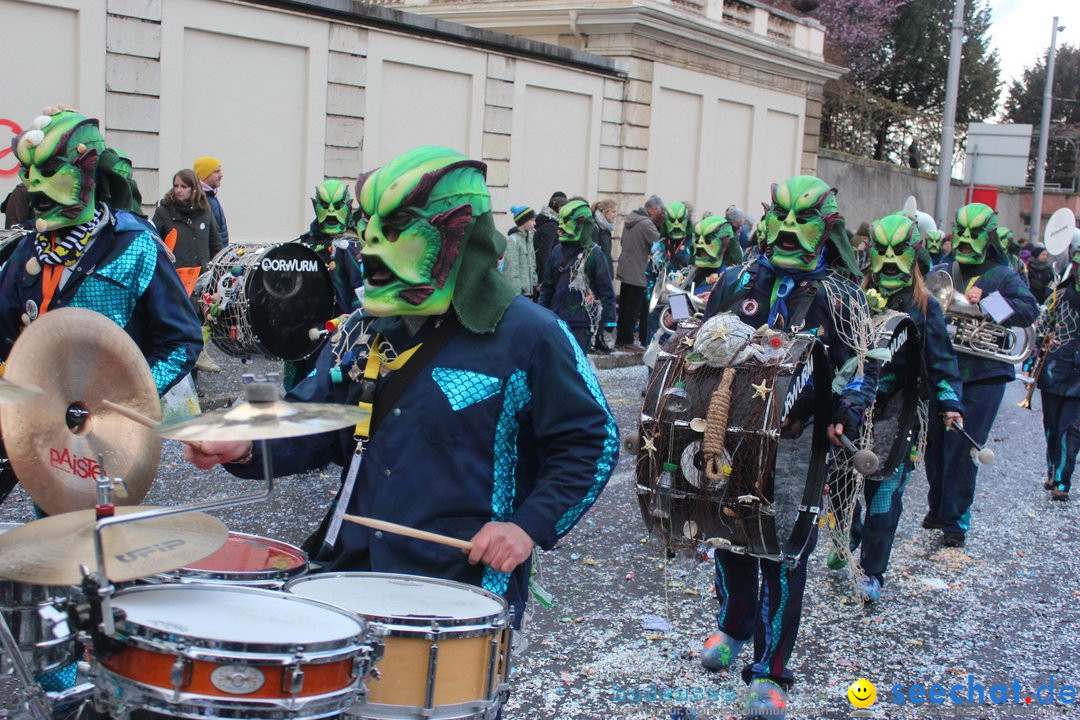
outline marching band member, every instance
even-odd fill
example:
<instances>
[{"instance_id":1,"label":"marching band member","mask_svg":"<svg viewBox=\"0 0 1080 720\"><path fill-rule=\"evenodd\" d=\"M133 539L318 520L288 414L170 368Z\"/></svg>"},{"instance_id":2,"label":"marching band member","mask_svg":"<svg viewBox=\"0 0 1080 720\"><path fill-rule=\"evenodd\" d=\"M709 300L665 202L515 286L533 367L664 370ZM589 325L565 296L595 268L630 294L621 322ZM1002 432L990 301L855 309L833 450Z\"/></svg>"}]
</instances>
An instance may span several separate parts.
<instances>
[{"instance_id":1,"label":"marching band member","mask_svg":"<svg viewBox=\"0 0 1080 720\"><path fill-rule=\"evenodd\" d=\"M934 396L946 422L962 421L961 382L955 353L947 333L940 304L926 289L917 258L920 236L916 222L908 214L896 213L877 220L870 227L870 272L864 282L872 312L887 309L905 313L913 320L918 330L921 349L923 387L919 393L925 397ZM860 590L864 600L872 602L880 598L894 537L902 510L903 493L915 466L918 435L921 431L916 420L911 447L907 457L890 477L881 482L867 481L864 485L865 508L856 508L851 540L852 550L862 545L860 564L865 576L860 581ZM887 373L883 371L877 385L877 401L882 402L903 389L901 385L908 376L899 359L894 359ZM832 561L834 557L830 552L830 567L843 566Z\"/></svg>"},{"instance_id":2,"label":"marching band member","mask_svg":"<svg viewBox=\"0 0 1080 720\"><path fill-rule=\"evenodd\" d=\"M694 237L691 260L693 268L684 287L693 286L697 295L707 295L719 279L719 273L725 268L743 263L743 252L737 237L737 229L725 216L711 215L698 222L694 229Z\"/></svg>"},{"instance_id":3,"label":"marching band member","mask_svg":"<svg viewBox=\"0 0 1080 720\"><path fill-rule=\"evenodd\" d=\"M1038 304L1020 277L1009 266L997 237L997 215L989 206L973 202L958 209L952 238L955 261L949 266L941 266L952 274L954 286L973 305L997 292L1013 311L1004 321L1005 326L1030 326L1039 315ZM957 432L948 433L939 412L931 407L926 451L926 472L929 485L927 513L923 521L923 528L943 530L945 547L963 547L970 527L970 509L974 498L977 468L970 446ZM1008 381L1015 379L1015 371L1011 363L960 352L958 362L963 384L962 396L967 420L965 430L980 445L986 442Z\"/></svg>"},{"instance_id":4,"label":"marching band member","mask_svg":"<svg viewBox=\"0 0 1080 720\"><path fill-rule=\"evenodd\" d=\"M680 272L690 264L690 250L688 238L692 223L690 211L685 202L673 201L665 208L659 238L653 245L646 273L645 304L649 304L657 283L666 284L671 274ZM647 326L649 339L654 338L658 329L662 308L658 305L649 312Z\"/></svg>"},{"instance_id":5,"label":"marching band member","mask_svg":"<svg viewBox=\"0 0 1080 720\"><path fill-rule=\"evenodd\" d=\"M1076 457L1080 449L1080 365L1077 361L1077 353L1080 349L1080 246L1073 248L1071 260L1071 277L1061 281L1051 294L1044 323L1046 332L1053 336L1044 341L1047 356L1042 360L1045 364L1037 379L1037 386L1041 392L1043 420L1046 443L1047 477L1043 489L1050 490L1052 500L1068 501Z\"/></svg>"},{"instance_id":6,"label":"marching band member","mask_svg":"<svg viewBox=\"0 0 1080 720\"><path fill-rule=\"evenodd\" d=\"M303 380L287 397L302 402L336 402L372 408L372 420L342 431L273 441L270 445L276 474L288 475L336 463L342 467L342 488L316 539L306 546L322 549L315 560L326 570L410 573L474 584L505 597L521 622L534 546L549 549L578 522L602 491L618 459L617 425L584 353L565 324L518 292L496 268L505 241L494 225L484 165L444 147L421 147L398 156L358 181L365 276L364 308L345 321L321 352L314 375ZM210 442L185 447L185 456L203 470L219 463L241 478L261 476L260 449L249 442ZM471 553L340 521L345 511L472 541Z\"/></svg>"},{"instance_id":7,"label":"marching band member","mask_svg":"<svg viewBox=\"0 0 1080 720\"><path fill-rule=\"evenodd\" d=\"M715 285L706 308L706 318L721 312L733 312L754 329L763 325L789 331L795 328L815 332L825 345L834 372L859 355L859 348L849 346L838 331L839 326L869 328L868 310L862 291L830 266L839 265L854 273L858 272L835 198L836 190L814 176L796 176L774 186L764 222L766 230L762 255L754 262L726 270ZM754 640L753 661L742 669L743 680L749 684L749 717L782 718L793 676L787 665L796 640L806 579L807 559L816 542L816 528L796 566L717 549L715 556L719 632L708 637L700 659L707 670L719 671L732 665L746 641ZM819 422L829 422L828 435L836 445L842 433L856 439L875 394L877 365L870 360L859 367ZM794 433L802 430L797 421L790 426Z\"/></svg>"}]
</instances>

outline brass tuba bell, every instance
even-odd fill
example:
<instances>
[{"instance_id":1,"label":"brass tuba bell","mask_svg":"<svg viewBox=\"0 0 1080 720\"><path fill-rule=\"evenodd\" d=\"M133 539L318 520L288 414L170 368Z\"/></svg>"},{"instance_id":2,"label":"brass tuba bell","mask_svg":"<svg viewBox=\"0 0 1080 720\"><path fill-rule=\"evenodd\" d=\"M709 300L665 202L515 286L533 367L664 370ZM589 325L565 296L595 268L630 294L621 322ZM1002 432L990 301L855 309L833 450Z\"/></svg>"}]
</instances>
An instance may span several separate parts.
<instances>
[{"instance_id":1,"label":"brass tuba bell","mask_svg":"<svg viewBox=\"0 0 1080 720\"><path fill-rule=\"evenodd\" d=\"M1034 346L1035 332L1032 327L1019 328L1000 325L987 318L979 307L970 303L964 295L955 289L951 274L944 270L935 270L928 275L925 281L928 290L941 304L951 342L956 352L1012 364L1020 363L1027 358Z\"/></svg>"}]
</instances>

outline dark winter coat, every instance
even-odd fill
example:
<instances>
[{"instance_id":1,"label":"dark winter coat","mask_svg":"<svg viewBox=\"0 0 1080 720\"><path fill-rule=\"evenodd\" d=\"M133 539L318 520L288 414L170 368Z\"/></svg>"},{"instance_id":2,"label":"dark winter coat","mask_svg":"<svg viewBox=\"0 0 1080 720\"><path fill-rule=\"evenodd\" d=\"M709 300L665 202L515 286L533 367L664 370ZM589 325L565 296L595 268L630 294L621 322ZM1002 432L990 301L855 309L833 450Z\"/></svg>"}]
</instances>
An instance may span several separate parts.
<instances>
[{"instance_id":1,"label":"dark winter coat","mask_svg":"<svg viewBox=\"0 0 1080 720\"><path fill-rule=\"evenodd\" d=\"M174 228L177 232L175 245L172 252L175 258L175 268L197 267L205 267L209 262L223 247L217 224L209 210L200 210L193 207L185 207L175 203L167 205L163 202L157 206L152 220L160 235L164 240Z\"/></svg>"},{"instance_id":2,"label":"dark winter coat","mask_svg":"<svg viewBox=\"0 0 1080 720\"><path fill-rule=\"evenodd\" d=\"M1040 304L1045 301L1049 291L1049 285L1053 279L1054 273L1052 266L1047 262L1033 258L1029 262L1027 266L1029 285L1032 294Z\"/></svg>"},{"instance_id":3,"label":"dark winter coat","mask_svg":"<svg viewBox=\"0 0 1080 720\"><path fill-rule=\"evenodd\" d=\"M626 218L621 239L621 250L616 269L616 278L626 284L643 288L647 285L646 272L653 246L660 238L656 225L644 209L638 209L629 214Z\"/></svg>"},{"instance_id":4,"label":"dark winter coat","mask_svg":"<svg viewBox=\"0 0 1080 720\"><path fill-rule=\"evenodd\" d=\"M579 292L571 291L572 274L582 252L588 253L583 263L582 272L594 302L599 302L601 306L602 320L615 317L614 293L606 261L599 247L589 240L583 249L579 243L560 243L552 250L538 302L551 310L571 328L584 328L593 325L588 310Z\"/></svg>"}]
</instances>

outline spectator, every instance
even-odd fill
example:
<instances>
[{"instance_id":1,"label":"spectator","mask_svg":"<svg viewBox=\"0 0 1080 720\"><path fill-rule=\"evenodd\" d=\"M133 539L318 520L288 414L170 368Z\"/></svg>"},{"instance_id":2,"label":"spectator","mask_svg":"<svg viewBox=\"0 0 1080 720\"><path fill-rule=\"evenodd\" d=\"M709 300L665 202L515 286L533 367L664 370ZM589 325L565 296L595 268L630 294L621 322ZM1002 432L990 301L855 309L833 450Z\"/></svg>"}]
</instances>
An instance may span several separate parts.
<instances>
[{"instance_id":1,"label":"spectator","mask_svg":"<svg viewBox=\"0 0 1080 720\"><path fill-rule=\"evenodd\" d=\"M1031 258L1027 265L1030 290L1040 304L1044 303L1049 293L1049 288L1054 276L1054 271L1050 263L1047 250L1040 244L1032 244L1031 251Z\"/></svg>"},{"instance_id":2,"label":"spectator","mask_svg":"<svg viewBox=\"0 0 1080 720\"><path fill-rule=\"evenodd\" d=\"M538 274L543 274L548 266L550 254L556 242L558 232L559 210L567 201L567 195L560 191L555 191L549 200L548 204L540 213L536 219L534 242L536 262L535 264ZM539 286L535 293L539 295Z\"/></svg>"},{"instance_id":3,"label":"spectator","mask_svg":"<svg viewBox=\"0 0 1080 720\"><path fill-rule=\"evenodd\" d=\"M5 213L5 229L9 229L15 226L27 223L31 218L31 214L27 188L20 180L16 186L8 195L0 206L0 212Z\"/></svg>"},{"instance_id":4,"label":"spectator","mask_svg":"<svg viewBox=\"0 0 1080 720\"><path fill-rule=\"evenodd\" d=\"M535 264L536 258L534 239L536 220L536 212L526 205L511 206L511 212L514 218L515 226L509 231L504 260L503 273L514 287L527 297L534 297L535 289L539 283L537 268Z\"/></svg>"},{"instance_id":5,"label":"spectator","mask_svg":"<svg viewBox=\"0 0 1080 720\"><path fill-rule=\"evenodd\" d=\"M647 330L648 305L645 301L646 271L653 245L660 240L659 229L665 218L665 207L660 197L654 195L648 198L643 208L634 211L627 216L621 241L621 252L617 268L616 277L621 283L619 296L616 341L616 348L632 352L644 352ZM638 326L638 345L633 344L635 322Z\"/></svg>"},{"instance_id":6,"label":"spectator","mask_svg":"<svg viewBox=\"0 0 1080 720\"><path fill-rule=\"evenodd\" d=\"M745 211L735 205L729 205L725 211L725 217L732 225L736 232L736 237L741 247L744 251L750 246L750 235Z\"/></svg>"},{"instance_id":7,"label":"spectator","mask_svg":"<svg viewBox=\"0 0 1080 720\"><path fill-rule=\"evenodd\" d=\"M194 171L183 168L174 175L172 189L166 193L154 213L153 222L159 233L169 247L174 257L174 264L189 296L202 269L223 247L216 223L211 212L209 201ZM220 372L221 368L207 353L204 345L195 364L196 369L208 372Z\"/></svg>"},{"instance_id":8,"label":"spectator","mask_svg":"<svg viewBox=\"0 0 1080 720\"><path fill-rule=\"evenodd\" d=\"M217 195L223 178L223 174L221 162L212 156L202 156L195 160L193 168L199 179L209 202L211 212L217 224L223 246L229 244L229 236L226 218Z\"/></svg>"}]
</instances>

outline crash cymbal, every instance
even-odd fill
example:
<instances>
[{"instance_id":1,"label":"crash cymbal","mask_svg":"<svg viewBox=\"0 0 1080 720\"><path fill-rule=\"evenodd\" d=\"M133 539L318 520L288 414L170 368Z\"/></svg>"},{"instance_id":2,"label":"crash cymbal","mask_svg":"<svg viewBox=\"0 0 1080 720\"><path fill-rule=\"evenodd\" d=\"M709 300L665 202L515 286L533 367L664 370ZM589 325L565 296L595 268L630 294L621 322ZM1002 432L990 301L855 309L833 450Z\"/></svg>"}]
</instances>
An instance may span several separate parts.
<instances>
[{"instance_id":1,"label":"crash cymbal","mask_svg":"<svg viewBox=\"0 0 1080 720\"><path fill-rule=\"evenodd\" d=\"M23 386L35 385L44 391L31 402L0 404L0 418L6 449L17 477L37 504L51 515L95 507L99 455L103 458L108 476L124 478L128 496L114 498L118 504L138 504L148 492L160 461L161 442L155 433L102 404L105 398L157 420L162 416L156 385L141 351L121 328L103 315L81 308L59 308L39 317L23 330L9 354L4 377Z\"/></svg>"},{"instance_id":2,"label":"crash cymbal","mask_svg":"<svg viewBox=\"0 0 1080 720\"><path fill-rule=\"evenodd\" d=\"M41 390L35 386L19 384L11 381L6 378L0 377L0 403L19 401L40 394Z\"/></svg>"},{"instance_id":3,"label":"crash cymbal","mask_svg":"<svg viewBox=\"0 0 1080 720\"><path fill-rule=\"evenodd\" d=\"M157 432L163 437L185 441L222 441L271 439L315 434L351 426L368 418L371 413L358 407L332 404L296 403L275 400L268 402L241 402L233 407L214 411L160 426Z\"/></svg>"},{"instance_id":4,"label":"crash cymbal","mask_svg":"<svg viewBox=\"0 0 1080 720\"><path fill-rule=\"evenodd\" d=\"M106 576L113 582L123 582L177 569L206 557L224 545L228 535L226 527L218 518L202 513L193 512L146 519L107 527L102 532ZM80 564L96 570L94 543L95 509L55 515L13 528L0 536L0 577L19 582L38 585L76 585L81 581ZM159 509L154 506L116 507L116 515Z\"/></svg>"}]
</instances>

